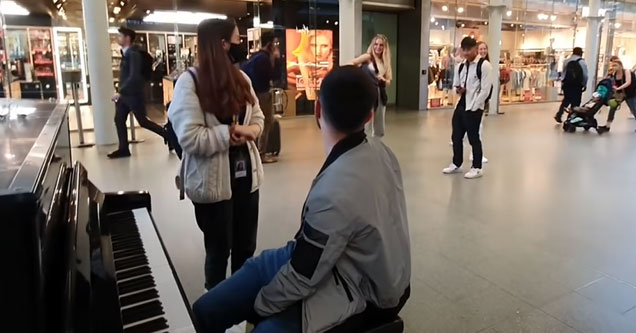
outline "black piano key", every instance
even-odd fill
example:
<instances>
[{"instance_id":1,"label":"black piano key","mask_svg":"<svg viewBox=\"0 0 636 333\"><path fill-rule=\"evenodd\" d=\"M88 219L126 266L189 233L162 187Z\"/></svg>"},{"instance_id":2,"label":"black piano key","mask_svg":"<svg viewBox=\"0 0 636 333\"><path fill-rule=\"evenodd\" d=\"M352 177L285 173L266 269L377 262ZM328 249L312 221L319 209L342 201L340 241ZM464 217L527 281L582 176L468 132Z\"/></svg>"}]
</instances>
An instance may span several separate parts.
<instances>
[{"instance_id":1,"label":"black piano key","mask_svg":"<svg viewBox=\"0 0 636 333\"><path fill-rule=\"evenodd\" d=\"M138 276L146 275L151 273L151 271L150 267L146 266L142 266L140 267L116 273L116 277L118 281Z\"/></svg>"},{"instance_id":2,"label":"black piano key","mask_svg":"<svg viewBox=\"0 0 636 333\"><path fill-rule=\"evenodd\" d=\"M120 295L124 295L132 292L150 288L155 286L154 278L150 275L146 275L141 277L133 279L118 283L118 289Z\"/></svg>"},{"instance_id":3,"label":"black piano key","mask_svg":"<svg viewBox=\"0 0 636 333\"><path fill-rule=\"evenodd\" d=\"M115 259L118 259L131 256L134 255L145 254L145 252L143 248L130 248L132 249L127 249L119 251L114 251L113 255Z\"/></svg>"},{"instance_id":4,"label":"black piano key","mask_svg":"<svg viewBox=\"0 0 636 333\"><path fill-rule=\"evenodd\" d=\"M138 305L122 310L122 321L124 325L127 325L164 314L163 308L161 304L158 300L154 300L149 302Z\"/></svg>"},{"instance_id":5,"label":"black piano key","mask_svg":"<svg viewBox=\"0 0 636 333\"><path fill-rule=\"evenodd\" d=\"M129 240L121 242L118 242L112 243L113 249L113 251L118 251L131 248L143 248L143 244L140 239L136 239L132 240Z\"/></svg>"},{"instance_id":6,"label":"black piano key","mask_svg":"<svg viewBox=\"0 0 636 333\"><path fill-rule=\"evenodd\" d=\"M120 271L126 269L144 265L148 265L148 259L144 256L134 256L136 257L131 257L120 260L116 260L115 263L115 267L116 271Z\"/></svg>"},{"instance_id":7,"label":"black piano key","mask_svg":"<svg viewBox=\"0 0 636 333\"><path fill-rule=\"evenodd\" d=\"M142 302L159 298L158 290L154 289L144 291L126 296L120 298L120 306L123 307Z\"/></svg>"},{"instance_id":8,"label":"black piano key","mask_svg":"<svg viewBox=\"0 0 636 333\"><path fill-rule=\"evenodd\" d=\"M169 328L169 327L165 318L156 318L156 319L139 324L125 329L124 332L127 333L141 333L154 332L165 329Z\"/></svg>"},{"instance_id":9,"label":"black piano key","mask_svg":"<svg viewBox=\"0 0 636 333\"><path fill-rule=\"evenodd\" d=\"M111 241L115 243L118 242L135 239L139 239L140 237L139 233L133 232L129 232L131 233L127 233L116 236L111 235Z\"/></svg>"}]
</instances>

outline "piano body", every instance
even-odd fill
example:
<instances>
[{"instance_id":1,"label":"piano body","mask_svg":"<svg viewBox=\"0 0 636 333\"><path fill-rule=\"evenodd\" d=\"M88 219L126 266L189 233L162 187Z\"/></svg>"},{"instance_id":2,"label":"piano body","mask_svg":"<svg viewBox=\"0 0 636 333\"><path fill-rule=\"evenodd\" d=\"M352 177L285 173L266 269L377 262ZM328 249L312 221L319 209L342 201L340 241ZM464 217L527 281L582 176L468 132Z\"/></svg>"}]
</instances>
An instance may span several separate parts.
<instances>
[{"instance_id":1,"label":"piano body","mask_svg":"<svg viewBox=\"0 0 636 333\"><path fill-rule=\"evenodd\" d=\"M80 163L72 164L67 112L69 106L51 103L0 99L0 262L3 266L1 275L2 331L11 332L195 332L189 304L151 215L150 195L145 191L131 192L103 193L90 182L86 171Z\"/></svg>"}]
</instances>

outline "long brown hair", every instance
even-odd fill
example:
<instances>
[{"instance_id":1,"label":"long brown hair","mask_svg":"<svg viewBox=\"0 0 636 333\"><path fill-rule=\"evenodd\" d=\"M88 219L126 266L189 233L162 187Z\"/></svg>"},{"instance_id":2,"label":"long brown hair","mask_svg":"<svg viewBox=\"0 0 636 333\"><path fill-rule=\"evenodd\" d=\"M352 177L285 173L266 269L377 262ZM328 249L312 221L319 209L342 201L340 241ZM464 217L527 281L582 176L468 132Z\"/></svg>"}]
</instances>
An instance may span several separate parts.
<instances>
[{"instance_id":1,"label":"long brown hair","mask_svg":"<svg viewBox=\"0 0 636 333\"><path fill-rule=\"evenodd\" d=\"M201 22L198 26L197 32L198 50L197 93L203 111L213 113L218 119L226 119L242 112L243 108L246 104L254 104L255 100L251 92L251 87L238 68L231 63L227 53L223 48L222 40L230 43L236 24L233 20L225 19L208 19Z\"/></svg>"}]
</instances>

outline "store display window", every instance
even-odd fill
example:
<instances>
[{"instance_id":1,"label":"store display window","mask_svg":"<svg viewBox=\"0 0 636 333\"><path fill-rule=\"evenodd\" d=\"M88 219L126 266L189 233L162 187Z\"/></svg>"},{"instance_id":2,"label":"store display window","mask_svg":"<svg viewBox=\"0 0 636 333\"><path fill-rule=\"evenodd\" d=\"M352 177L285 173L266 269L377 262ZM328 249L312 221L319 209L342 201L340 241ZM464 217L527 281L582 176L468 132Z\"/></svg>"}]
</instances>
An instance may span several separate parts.
<instances>
[{"instance_id":1,"label":"store display window","mask_svg":"<svg viewBox=\"0 0 636 333\"><path fill-rule=\"evenodd\" d=\"M86 78L86 71L83 34L81 28L61 27L57 27L53 29L56 51L56 69L58 81L58 94L62 100L73 100L72 89L72 85L77 83L77 96L80 103L86 103L88 100L88 92Z\"/></svg>"}]
</instances>

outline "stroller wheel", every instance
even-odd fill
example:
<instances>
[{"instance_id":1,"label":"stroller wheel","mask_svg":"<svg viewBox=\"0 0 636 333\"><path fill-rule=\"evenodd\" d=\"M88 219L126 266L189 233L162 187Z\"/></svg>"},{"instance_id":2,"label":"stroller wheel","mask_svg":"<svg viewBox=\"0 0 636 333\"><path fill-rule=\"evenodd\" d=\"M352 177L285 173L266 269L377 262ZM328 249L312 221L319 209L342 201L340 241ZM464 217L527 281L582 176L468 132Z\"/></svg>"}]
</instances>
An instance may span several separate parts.
<instances>
[{"instance_id":1,"label":"stroller wheel","mask_svg":"<svg viewBox=\"0 0 636 333\"><path fill-rule=\"evenodd\" d=\"M584 130L587 131L589 131L591 127L589 126L584 126Z\"/></svg>"}]
</instances>

